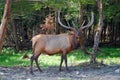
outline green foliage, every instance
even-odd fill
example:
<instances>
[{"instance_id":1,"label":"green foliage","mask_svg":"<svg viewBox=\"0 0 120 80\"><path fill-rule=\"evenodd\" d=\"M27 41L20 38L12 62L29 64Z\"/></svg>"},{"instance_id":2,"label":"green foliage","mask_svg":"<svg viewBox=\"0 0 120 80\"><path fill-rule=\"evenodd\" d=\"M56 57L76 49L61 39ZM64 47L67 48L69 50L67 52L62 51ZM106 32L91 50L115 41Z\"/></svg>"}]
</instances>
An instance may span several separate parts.
<instances>
[{"instance_id":1,"label":"green foliage","mask_svg":"<svg viewBox=\"0 0 120 80\"><path fill-rule=\"evenodd\" d=\"M22 59L22 58L24 54L28 54L29 58L32 54L31 55L32 51L31 50L23 51L16 52L13 48L5 48L2 50L2 54L0 54L0 66L10 66L8 67L17 66L29 66L30 64L30 59ZM105 64L120 64L120 48L101 48L101 50L100 54L97 58L97 60L100 60L100 62L102 58L103 59ZM87 61L88 63L89 59L89 56L88 56L84 54L83 53L82 51L78 49L79 50L76 50L72 52L69 54L68 55L68 64L71 65L78 63L86 62ZM52 66L59 66L60 60L60 55L58 54L56 55L51 56L45 55L40 55L39 60L40 67L41 66L45 67ZM91 52L91 47L90 50Z\"/></svg>"},{"instance_id":2,"label":"green foliage","mask_svg":"<svg viewBox=\"0 0 120 80\"><path fill-rule=\"evenodd\" d=\"M107 1L106 0L105 5L104 11L105 17L108 21L113 20L115 22L120 22L120 5L119 4L112 1Z\"/></svg>"},{"instance_id":3,"label":"green foliage","mask_svg":"<svg viewBox=\"0 0 120 80\"><path fill-rule=\"evenodd\" d=\"M35 4L28 1L20 0L21 1L12 2L11 11L12 14L23 15L27 14L34 11L34 9L33 4Z\"/></svg>"},{"instance_id":4,"label":"green foliage","mask_svg":"<svg viewBox=\"0 0 120 80\"><path fill-rule=\"evenodd\" d=\"M94 0L79 0L83 3L81 4L94 4Z\"/></svg>"},{"instance_id":5,"label":"green foliage","mask_svg":"<svg viewBox=\"0 0 120 80\"><path fill-rule=\"evenodd\" d=\"M42 6L39 2L37 2L33 4L33 8L36 10L40 10Z\"/></svg>"},{"instance_id":6,"label":"green foliage","mask_svg":"<svg viewBox=\"0 0 120 80\"><path fill-rule=\"evenodd\" d=\"M69 13L73 16L77 16L78 14L80 4L81 6L82 4L83 8L87 5L90 4L88 5L92 5L96 4L94 2L94 0L46 0L34 1L30 2L32 1L23 0L20 0L16 1L12 1L12 6L11 11L12 15L17 16L15 15L20 15L24 16L23 15L31 13L41 9L43 7L50 7L54 9L54 10L63 8L67 8L69 12L70 11L74 13ZM119 6L120 7L119 3L116 2L112 0L106 0L104 1L105 5L104 10L105 17L109 22L112 18L115 21L119 22L120 20L119 21L120 17L120 10ZM0 20L2 17L3 13L3 9L5 0L0 0Z\"/></svg>"}]
</instances>

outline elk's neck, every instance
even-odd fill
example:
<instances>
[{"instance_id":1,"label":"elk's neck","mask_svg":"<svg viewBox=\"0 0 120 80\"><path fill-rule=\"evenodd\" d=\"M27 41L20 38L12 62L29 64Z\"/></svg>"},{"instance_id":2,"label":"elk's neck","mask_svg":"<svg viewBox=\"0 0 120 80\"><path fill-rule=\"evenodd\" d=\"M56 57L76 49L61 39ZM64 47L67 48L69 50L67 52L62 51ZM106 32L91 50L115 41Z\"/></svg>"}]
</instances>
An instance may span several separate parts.
<instances>
[{"instance_id":1,"label":"elk's neck","mask_svg":"<svg viewBox=\"0 0 120 80\"><path fill-rule=\"evenodd\" d=\"M78 47L78 45L76 37L73 35L71 41L72 39L72 47L73 49L77 49Z\"/></svg>"}]
</instances>

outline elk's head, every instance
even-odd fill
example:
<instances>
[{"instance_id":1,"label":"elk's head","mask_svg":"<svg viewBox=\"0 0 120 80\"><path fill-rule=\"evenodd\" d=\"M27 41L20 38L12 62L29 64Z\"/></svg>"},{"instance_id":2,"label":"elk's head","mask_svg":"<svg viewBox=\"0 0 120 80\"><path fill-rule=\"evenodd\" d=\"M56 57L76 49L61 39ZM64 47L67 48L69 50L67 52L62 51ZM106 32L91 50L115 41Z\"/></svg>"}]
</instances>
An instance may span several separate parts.
<instances>
[{"instance_id":1,"label":"elk's head","mask_svg":"<svg viewBox=\"0 0 120 80\"><path fill-rule=\"evenodd\" d=\"M91 18L88 23L89 24L84 25L85 23L85 19L82 24L82 25L78 28L67 26L63 24L60 20L60 11L58 11L58 22L62 27L72 31L73 33L72 34L74 35L74 39L76 39L78 44L79 42L81 46L84 42L83 39L83 34L82 33L85 28L88 28L93 24L94 20L94 15L92 11L91 14Z\"/></svg>"}]
</instances>

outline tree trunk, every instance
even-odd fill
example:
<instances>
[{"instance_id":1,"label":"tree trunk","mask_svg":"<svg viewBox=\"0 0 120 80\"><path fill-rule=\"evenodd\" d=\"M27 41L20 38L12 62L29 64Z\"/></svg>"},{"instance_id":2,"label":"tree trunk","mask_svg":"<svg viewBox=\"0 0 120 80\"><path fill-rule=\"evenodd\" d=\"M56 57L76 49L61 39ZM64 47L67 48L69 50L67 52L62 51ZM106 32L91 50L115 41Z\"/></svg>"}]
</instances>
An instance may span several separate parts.
<instances>
[{"instance_id":1,"label":"tree trunk","mask_svg":"<svg viewBox=\"0 0 120 80\"><path fill-rule=\"evenodd\" d=\"M99 21L95 35L94 40L94 42L92 54L90 60L91 63L95 63L96 61L96 56L98 49L100 38L103 26L103 1L101 0L94 0L97 2L99 13Z\"/></svg>"},{"instance_id":2,"label":"tree trunk","mask_svg":"<svg viewBox=\"0 0 120 80\"><path fill-rule=\"evenodd\" d=\"M3 40L5 36L7 23L8 22L8 18L10 15L10 8L11 4L10 6L10 0L6 0L5 6L4 9L3 17L1 21L0 30L0 54L2 49L3 44Z\"/></svg>"},{"instance_id":3,"label":"tree trunk","mask_svg":"<svg viewBox=\"0 0 120 80\"><path fill-rule=\"evenodd\" d=\"M14 37L15 45L17 51L21 50L20 49L19 40L17 34L17 29L15 23L13 19L11 19L11 23L13 28L13 31L14 35L13 33Z\"/></svg>"}]
</instances>

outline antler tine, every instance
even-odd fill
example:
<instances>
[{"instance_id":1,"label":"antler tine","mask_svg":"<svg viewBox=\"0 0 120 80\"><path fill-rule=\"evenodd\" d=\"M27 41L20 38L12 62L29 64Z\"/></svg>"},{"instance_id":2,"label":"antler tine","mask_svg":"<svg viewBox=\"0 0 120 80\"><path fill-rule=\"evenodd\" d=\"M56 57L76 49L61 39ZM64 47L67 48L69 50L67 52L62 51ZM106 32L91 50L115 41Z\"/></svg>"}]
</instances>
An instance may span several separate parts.
<instances>
[{"instance_id":1,"label":"antler tine","mask_svg":"<svg viewBox=\"0 0 120 80\"><path fill-rule=\"evenodd\" d=\"M65 19L67 23L68 26L70 27L70 26L69 22Z\"/></svg>"},{"instance_id":2,"label":"antler tine","mask_svg":"<svg viewBox=\"0 0 120 80\"><path fill-rule=\"evenodd\" d=\"M63 24L60 20L60 10L58 10L58 23L63 27L70 30L76 30L74 28L70 27L67 26Z\"/></svg>"},{"instance_id":3,"label":"antler tine","mask_svg":"<svg viewBox=\"0 0 120 80\"><path fill-rule=\"evenodd\" d=\"M94 20L94 14L95 13L91 12L91 19L88 23L87 25L83 26L85 22L86 21L83 22L80 28L82 30L86 28L88 28L93 24Z\"/></svg>"},{"instance_id":4,"label":"antler tine","mask_svg":"<svg viewBox=\"0 0 120 80\"><path fill-rule=\"evenodd\" d=\"M81 26L83 26L85 22L85 20L84 20Z\"/></svg>"}]
</instances>

